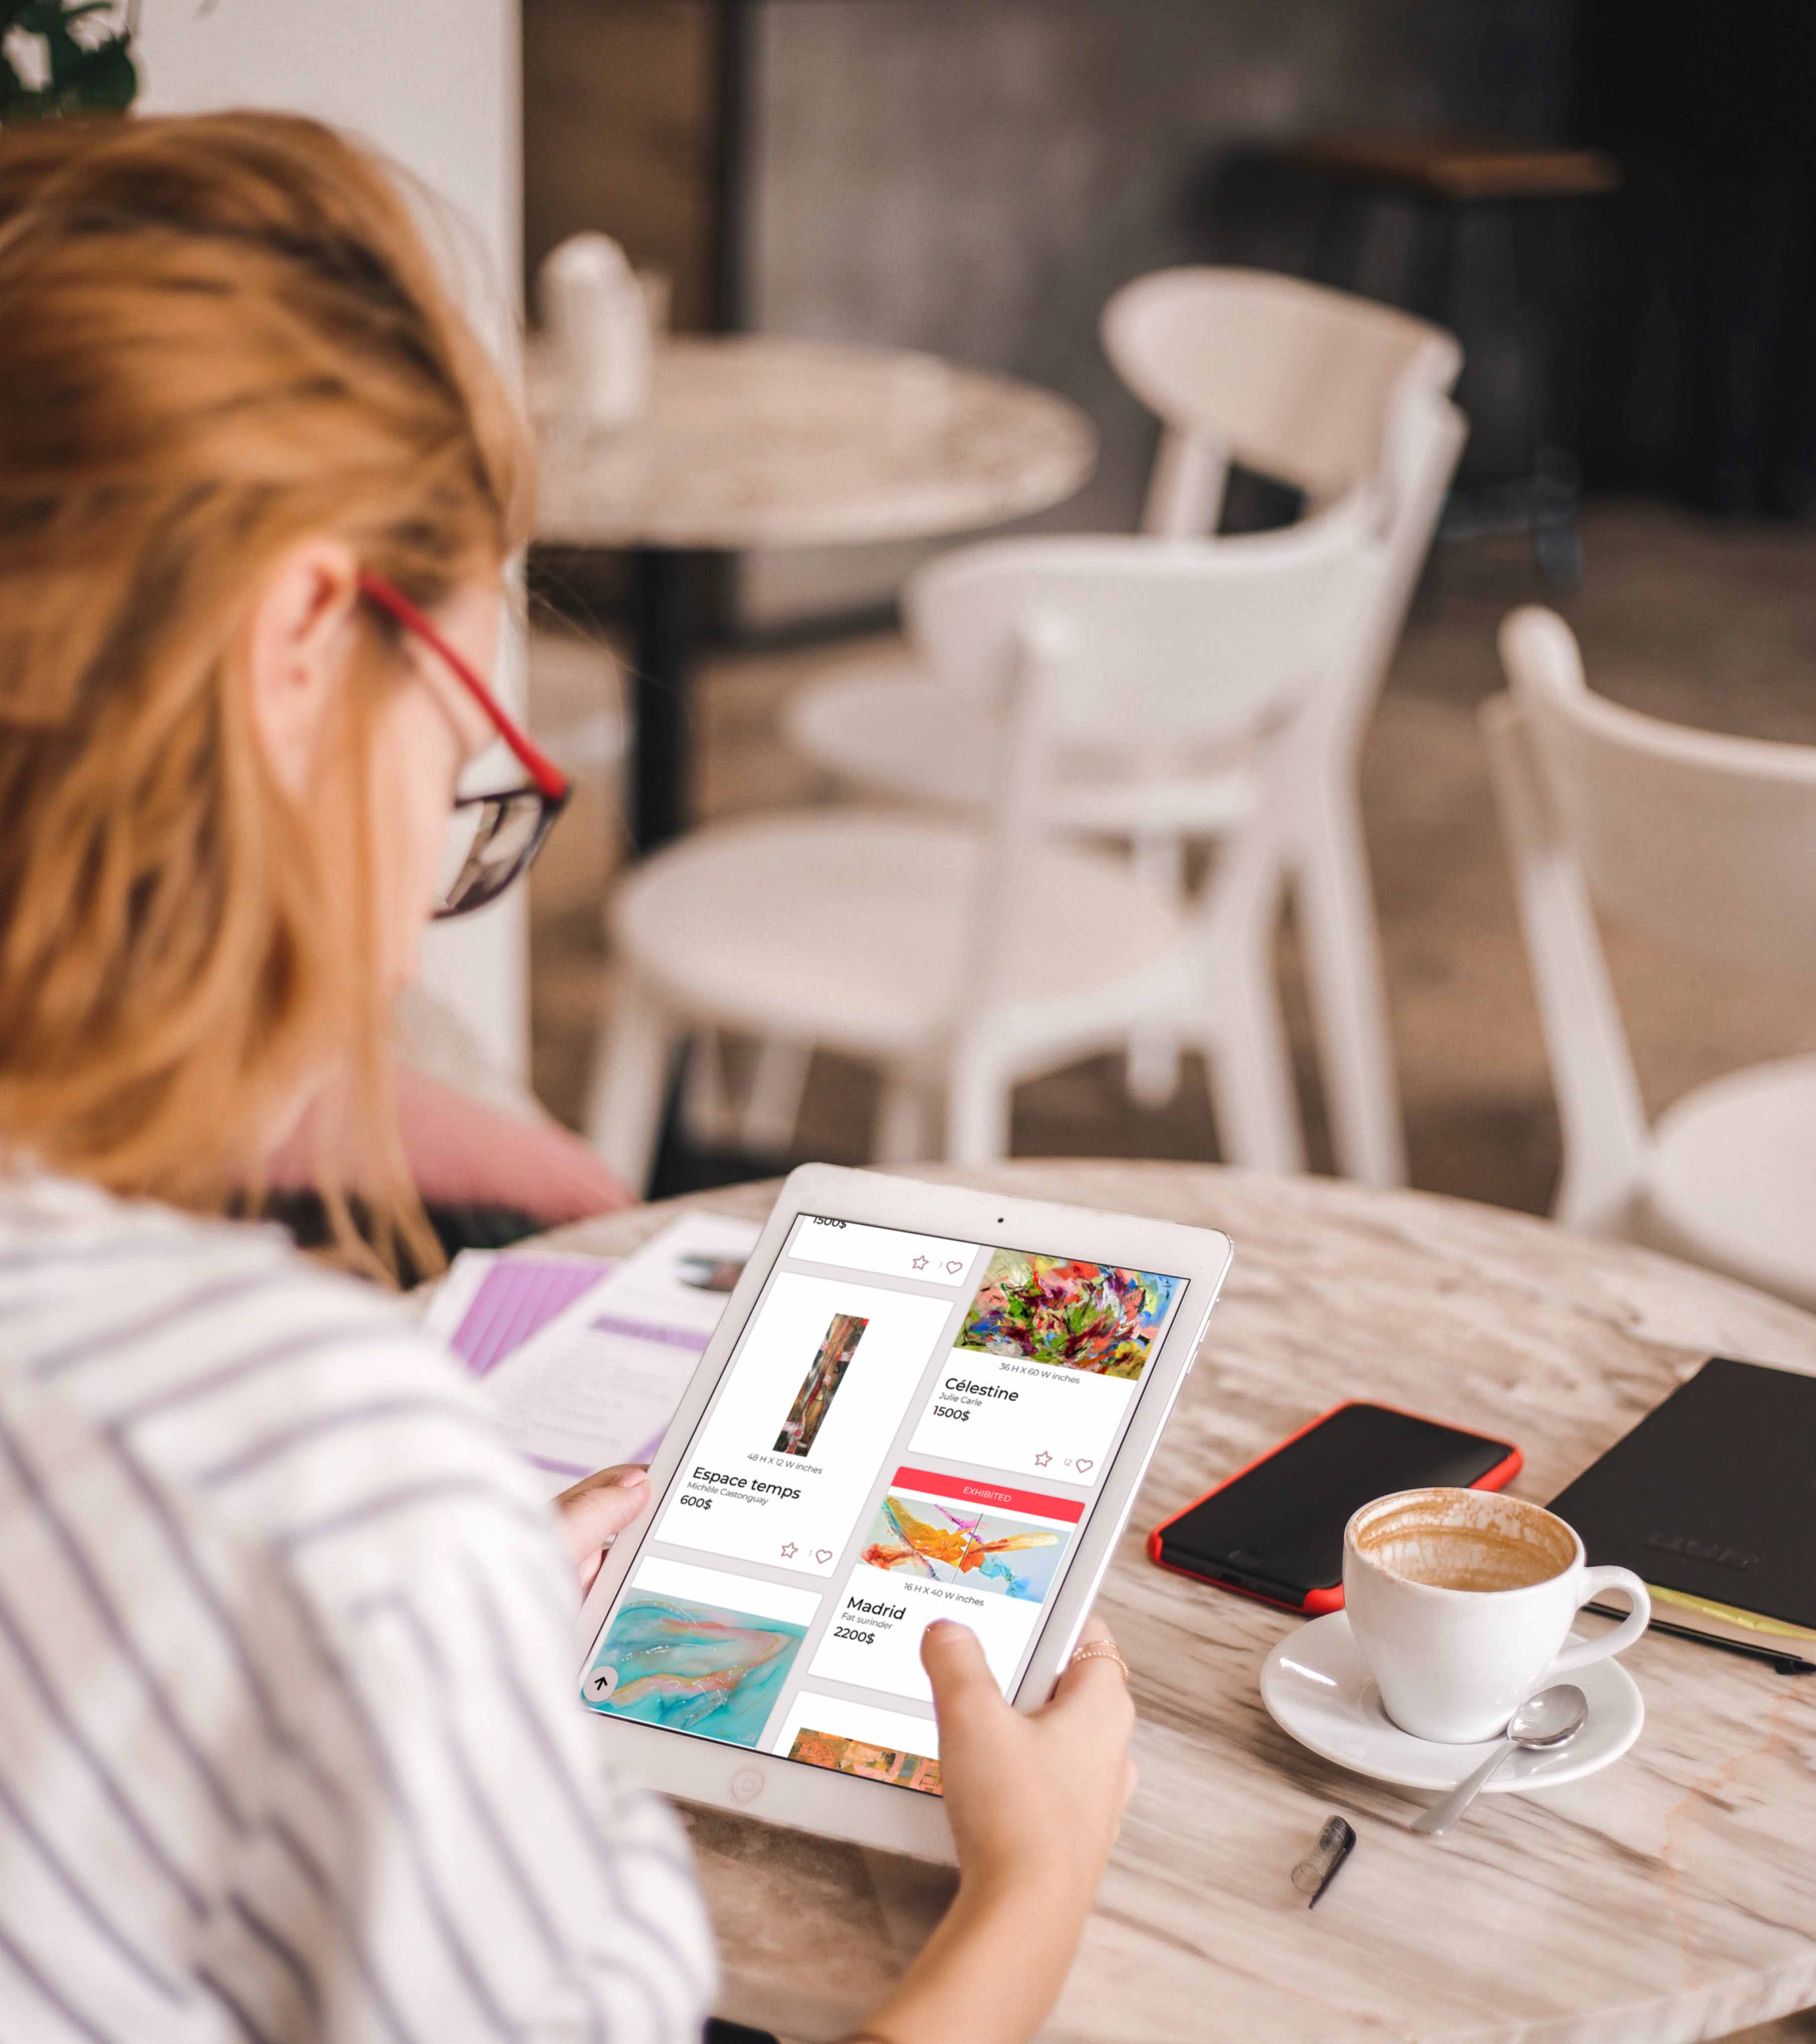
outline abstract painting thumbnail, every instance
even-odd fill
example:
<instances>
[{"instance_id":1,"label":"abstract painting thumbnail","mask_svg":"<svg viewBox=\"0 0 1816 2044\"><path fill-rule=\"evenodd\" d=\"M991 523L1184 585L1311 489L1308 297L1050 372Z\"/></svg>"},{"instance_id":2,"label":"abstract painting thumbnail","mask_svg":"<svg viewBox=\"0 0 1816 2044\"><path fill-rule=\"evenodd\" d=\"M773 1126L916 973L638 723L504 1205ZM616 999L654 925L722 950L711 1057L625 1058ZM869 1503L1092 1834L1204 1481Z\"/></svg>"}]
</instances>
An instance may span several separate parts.
<instances>
[{"instance_id":1,"label":"abstract painting thumbnail","mask_svg":"<svg viewBox=\"0 0 1816 2044\"><path fill-rule=\"evenodd\" d=\"M876 1780L935 1795L943 1794L938 1761L923 1755L803 1727L797 1734L788 1758L863 1778Z\"/></svg>"},{"instance_id":2,"label":"abstract painting thumbnail","mask_svg":"<svg viewBox=\"0 0 1816 2044\"><path fill-rule=\"evenodd\" d=\"M808 1370L774 1445L774 1452L804 1457L808 1454L869 1323L867 1318L847 1313L834 1314L826 1334Z\"/></svg>"},{"instance_id":3,"label":"abstract painting thumbnail","mask_svg":"<svg viewBox=\"0 0 1816 2044\"><path fill-rule=\"evenodd\" d=\"M883 1498L860 1558L872 1568L973 1589L1023 1601L1044 1602L1065 1544L1066 1535L1057 1527L1036 1526L968 1508L950 1508L933 1499L891 1492Z\"/></svg>"},{"instance_id":4,"label":"abstract painting thumbnail","mask_svg":"<svg viewBox=\"0 0 1816 2044\"><path fill-rule=\"evenodd\" d=\"M750 1746L757 1743L804 1635L804 1627L671 1596L635 1593L614 1616L582 1686L585 1702L601 1712Z\"/></svg>"}]
</instances>

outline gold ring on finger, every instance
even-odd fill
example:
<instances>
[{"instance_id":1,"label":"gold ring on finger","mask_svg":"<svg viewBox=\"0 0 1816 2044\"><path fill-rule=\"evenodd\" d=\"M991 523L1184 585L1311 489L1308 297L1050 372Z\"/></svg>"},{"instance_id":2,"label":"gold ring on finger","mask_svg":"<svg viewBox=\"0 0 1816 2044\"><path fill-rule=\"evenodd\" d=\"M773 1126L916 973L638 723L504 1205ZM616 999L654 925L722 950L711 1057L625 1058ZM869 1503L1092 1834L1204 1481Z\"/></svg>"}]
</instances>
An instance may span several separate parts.
<instances>
[{"instance_id":1,"label":"gold ring on finger","mask_svg":"<svg viewBox=\"0 0 1816 2044\"><path fill-rule=\"evenodd\" d=\"M1108 1642L1093 1642L1078 1646L1069 1657L1069 1666L1076 1665L1085 1661L1099 1659L1112 1661L1120 1671L1125 1681L1129 1680L1130 1673L1127 1662L1115 1646Z\"/></svg>"}]
</instances>

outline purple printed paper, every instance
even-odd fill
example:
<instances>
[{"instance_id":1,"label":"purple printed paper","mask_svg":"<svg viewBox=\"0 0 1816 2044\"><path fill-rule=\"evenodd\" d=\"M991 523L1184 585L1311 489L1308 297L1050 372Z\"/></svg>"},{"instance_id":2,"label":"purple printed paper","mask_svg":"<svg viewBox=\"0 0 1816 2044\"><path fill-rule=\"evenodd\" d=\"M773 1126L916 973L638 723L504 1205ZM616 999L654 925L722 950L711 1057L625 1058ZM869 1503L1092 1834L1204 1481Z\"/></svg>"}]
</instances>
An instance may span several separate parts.
<instances>
[{"instance_id":1,"label":"purple printed paper","mask_svg":"<svg viewBox=\"0 0 1816 2044\"><path fill-rule=\"evenodd\" d=\"M592 1260L500 1257L486 1274L451 1340L451 1347L466 1361L473 1375L482 1377L609 1271L612 1264Z\"/></svg>"}]
</instances>

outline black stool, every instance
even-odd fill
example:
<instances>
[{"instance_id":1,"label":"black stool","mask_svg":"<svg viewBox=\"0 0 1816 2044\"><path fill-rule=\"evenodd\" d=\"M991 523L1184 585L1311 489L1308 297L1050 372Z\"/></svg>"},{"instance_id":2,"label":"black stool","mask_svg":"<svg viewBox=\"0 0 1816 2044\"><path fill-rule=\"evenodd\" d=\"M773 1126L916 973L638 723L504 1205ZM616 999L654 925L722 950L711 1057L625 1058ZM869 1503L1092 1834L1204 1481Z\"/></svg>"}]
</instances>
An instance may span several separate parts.
<instances>
[{"instance_id":1,"label":"black stool","mask_svg":"<svg viewBox=\"0 0 1816 2044\"><path fill-rule=\"evenodd\" d=\"M1576 436L1583 308L1581 215L1584 203L1617 188L1620 169L1599 151L1455 139L1365 137L1298 139L1265 146L1263 156L1316 181L1307 269L1314 279L1399 305L1456 332L1465 356L1457 398L1472 429L1439 532L1443 539L1528 532L1541 571L1554 583L1574 584L1582 571ZM1466 241L1498 259L1466 265Z\"/></svg>"}]
</instances>

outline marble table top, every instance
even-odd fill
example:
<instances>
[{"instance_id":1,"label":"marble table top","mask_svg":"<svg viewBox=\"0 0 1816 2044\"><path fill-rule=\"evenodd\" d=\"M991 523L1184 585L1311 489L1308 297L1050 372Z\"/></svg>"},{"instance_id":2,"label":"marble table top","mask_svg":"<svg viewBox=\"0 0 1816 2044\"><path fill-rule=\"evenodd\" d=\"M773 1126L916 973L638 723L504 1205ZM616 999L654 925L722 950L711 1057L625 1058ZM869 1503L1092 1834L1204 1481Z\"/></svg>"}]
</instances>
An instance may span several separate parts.
<instances>
[{"instance_id":1,"label":"marble table top","mask_svg":"<svg viewBox=\"0 0 1816 2044\"><path fill-rule=\"evenodd\" d=\"M923 353L758 335L670 339L657 348L651 414L621 429L585 433L553 409L547 357L532 344L526 371L539 443L538 538L546 542L591 546L722 549L854 544L923 537L985 527L1038 510L1069 496L1090 474L1096 436L1085 413L1067 401L1031 385L959 367Z\"/></svg>"},{"instance_id":2,"label":"marble table top","mask_svg":"<svg viewBox=\"0 0 1816 2044\"><path fill-rule=\"evenodd\" d=\"M1108 1579L1102 1604L1132 1669L1139 1781L1073 1976L1044 2036L1100 2044L1181 2044L1204 2038L1544 2040L1544 2044L1661 2044L1718 2036L1816 2003L1816 1682L1655 1633L1625 1657L1648 1707L1639 1745L1607 1772L1542 1796L1495 1795L1441 1839L1409 1835L1418 1801L1327 1765L1289 1741L1261 1709L1256 1681L1266 1651L1298 1620L1158 1570L1142 1552L1149 1527L1341 1397L1376 1397L1515 1440L1527 1454L1516 1493L1545 1501L1712 1352L1816 1370L1816 1319L1733 1283L1636 1249L1574 1237L1534 1220L1433 1197L1156 1162L1042 1162L915 1174L1223 1228L1236 1243L1233 1272ZM831 2038L852 2029L900 1968L938 1888L852 1850L712 1812L689 1818L726 1970L721 2012L799 2038ZM1353 1860L1314 1913L1288 1886L1288 1870L1330 1812L1348 1815L1360 1836ZM678 1204L639 1208L562 1232L567 1244L620 1254L667 1222ZM718 1192L685 1204L760 1216L774 1186Z\"/></svg>"}]
</instances>

